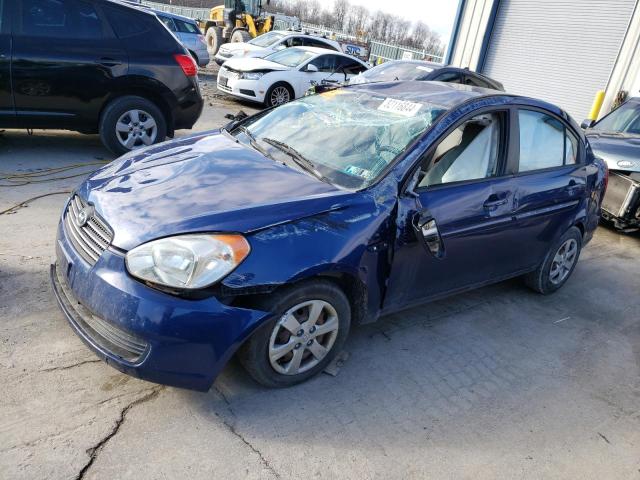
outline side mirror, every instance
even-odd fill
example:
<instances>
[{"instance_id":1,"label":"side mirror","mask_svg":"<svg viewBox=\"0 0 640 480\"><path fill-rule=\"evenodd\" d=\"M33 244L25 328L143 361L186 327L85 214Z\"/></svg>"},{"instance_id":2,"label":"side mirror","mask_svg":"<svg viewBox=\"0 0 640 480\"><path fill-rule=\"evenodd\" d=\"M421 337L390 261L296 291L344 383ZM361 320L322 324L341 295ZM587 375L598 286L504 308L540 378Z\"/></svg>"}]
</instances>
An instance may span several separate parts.
<instances>
[{"instance_id":1,"label":"side mirror","mask_svg":"<svg viewBox=\"0 0 640 480\"><path fill-rule=\"evenodd\" d=\"M442 258L444 255L444 246L438 228L436 221L428 210L424 210L415 213L412 219L412 225L420 243L424 246L426 250L436 258Z\"/></svg>"},{"instance_id":2,"label":"side mirror","mask_svg":"<svg viewBox=\"0 0 640 480\"><path fill-rule=\"evenodd\" d=\"M586 119L582 122L581 127L581 128L585 130L591 128L596 123L595 120L587 119Z\"/></svg>"},{"instance_id":3,"label":"side mirror","mask_svg":"<svg viewBox=\"0 0 640 480\"><path fill-rule=\"evenodd\" d=\"M306 72L315 73L319 72L319 71L318 67L312 64L307 64L306 68L305 69Z\"/></svg>"}]
</instances>

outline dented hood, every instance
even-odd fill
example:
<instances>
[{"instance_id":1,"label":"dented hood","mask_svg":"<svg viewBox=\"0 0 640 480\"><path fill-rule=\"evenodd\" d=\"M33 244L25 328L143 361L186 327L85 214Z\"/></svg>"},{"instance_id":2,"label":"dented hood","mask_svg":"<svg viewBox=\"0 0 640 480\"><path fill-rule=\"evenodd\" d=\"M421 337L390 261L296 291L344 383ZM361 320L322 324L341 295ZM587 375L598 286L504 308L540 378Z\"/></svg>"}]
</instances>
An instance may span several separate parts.
<instances>
[{"instance_id":1,"label":"dented hood","mask_svg":"<svg viewBox=\"0 0 640 480\"><path fill-rule=\"evenodd\" d=\"M243 72L264 70L269 71L280 71L289 70L290 68L284 65L260 58L233 58L225 62L224 66L230 69Z\"/></svg>"},{"instance_id":2,"label":"dented hood","mask_svg":"<svg viewBox=\"0 0 640 480\"><path fill-rule=\"evenodd\" d=\"M78 193L92 204L114 231L113 246L126 250L156 238L191 232L248 232L339 208L344 200L354 194L334 187L300 171L270 160L251 148L237 142L227 133L216 131L151 147L139 153L127 154L91 175L79 188Z\"/></svg>"}]
</instances>

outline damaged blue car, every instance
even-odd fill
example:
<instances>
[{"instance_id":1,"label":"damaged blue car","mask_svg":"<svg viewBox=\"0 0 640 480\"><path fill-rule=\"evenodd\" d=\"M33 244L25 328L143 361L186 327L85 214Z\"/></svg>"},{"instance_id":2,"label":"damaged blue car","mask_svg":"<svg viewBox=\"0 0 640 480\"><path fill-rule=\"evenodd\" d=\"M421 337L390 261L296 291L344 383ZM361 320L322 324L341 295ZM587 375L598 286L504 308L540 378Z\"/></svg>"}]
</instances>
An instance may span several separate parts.
<instances>
[{"instance_id":1,"label":"damaged blue car","mask_svg":"<svg viewBox=\"0 0 640 480\"><path fill-rule=\"evenodd\" d=\"M343 347L351 327L418 304L519 275L542 295L554 292L566 282L597 225L606 181L606 168L593 155L581 129L561 109L540 101L473 87L435 82L394 82L350 86L307 97L232 123L225 128L134 151L92 174L70 197L61 215L51 278L56 297L72 328L97 355L121 371L149 381L205 391L234 354L254 379L270 388L294 385L320 372Z\"/></svg>"}]
</instances>

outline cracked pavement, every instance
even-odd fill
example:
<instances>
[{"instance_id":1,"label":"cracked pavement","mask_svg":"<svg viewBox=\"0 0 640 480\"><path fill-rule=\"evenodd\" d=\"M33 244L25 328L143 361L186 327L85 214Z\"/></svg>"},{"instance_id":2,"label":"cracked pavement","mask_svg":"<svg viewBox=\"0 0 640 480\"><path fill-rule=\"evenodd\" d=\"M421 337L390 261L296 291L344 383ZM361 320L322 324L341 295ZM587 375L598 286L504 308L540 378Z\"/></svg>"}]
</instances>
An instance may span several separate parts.
<instances>
[{"instance_id":1,"label":"cracked pavement","mask_svg":"<svg viewBox=\"0 0 640 480\"><path fill-rule=\"evenodd\" d=\"M4 479L173 479L248 479L543 478L640 478L640 234L621 235L602 227L584 253L571 281L556 295L541 298L514 280L399 313L372 325L354 327L346 347L349 357L336 377L322 375L298 387L281 390L260 389L233 360L207 394L154 385L122 374L98 360L70 330L48 287L48 267L53 251L55 228L65 197L51 195L0 219L0 476ZM33 138L18 130L0 134L0 171L12 171L59 166L110 158L96 137L64 132L36 132ZM37 194L72 188L80 179L0 189L0 211ZM198 130L225 124L224 114L252 108L211 94ZM212 71L204 74L205 92L214 92Z\"/></svg>"}]
</instances>

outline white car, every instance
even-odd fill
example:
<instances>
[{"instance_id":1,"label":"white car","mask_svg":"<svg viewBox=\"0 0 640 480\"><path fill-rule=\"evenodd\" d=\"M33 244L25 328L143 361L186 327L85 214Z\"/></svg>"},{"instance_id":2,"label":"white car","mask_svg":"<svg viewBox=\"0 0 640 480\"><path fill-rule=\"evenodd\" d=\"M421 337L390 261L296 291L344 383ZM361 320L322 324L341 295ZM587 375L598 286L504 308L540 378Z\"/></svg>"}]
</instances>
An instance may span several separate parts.
<instances>
[{"instance_id":1,"label":"white car","mask_svg":"<svg viewBox=\"0 0 640 480\"><path fill-rule=\"evenodd\" d=\"M342 53L314 47L293 47L272 54L265 58L246 58L232 59L224 63L218 74L217 81L218 89L239 98L262 103L269 107L282 104L303 96L313 84L341 83L370 68L367 64L356 58Z\"/></svg>"},{"instance_id":2,"label":"white car","mask_svg":"<svg viewBox=\"0 0 640 480\"><path fill-rule=\"evenodd\" d=\"M244 58L249 57L256 58L263 58L275 52L291 47L306 46L324 48L335 51L341 52L342 48L339 42L322 37L297 32L287 31L271 31L255 38L246 43L242 42L233 42L222 45L214 58L217 64L221 65L226 61L232 58Z\"/></svg>"}]
</instances>

